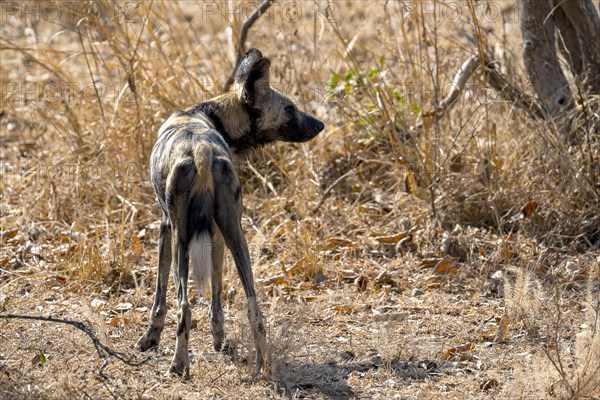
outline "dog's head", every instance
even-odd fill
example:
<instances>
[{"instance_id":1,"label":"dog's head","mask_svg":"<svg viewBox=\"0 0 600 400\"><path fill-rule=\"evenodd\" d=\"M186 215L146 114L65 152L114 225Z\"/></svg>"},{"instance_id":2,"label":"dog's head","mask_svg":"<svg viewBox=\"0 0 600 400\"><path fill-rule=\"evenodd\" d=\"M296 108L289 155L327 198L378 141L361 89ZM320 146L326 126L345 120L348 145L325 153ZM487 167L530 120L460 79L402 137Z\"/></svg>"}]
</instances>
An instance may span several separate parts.
<instances>
[{"instance_id":1,"label":"dog's head","mask_svg":"<svg viewBox=\"0 0 600 400\"><path fill-rule=\"evenodd\" d=\"M317 119L299 110L291 100L271 87L269 82L270 72L270 62L258 49L250 49L245 55L238 68L235 79L239 100L249 111L257 121L256 129L270 141L305 142L317 136L324 128L324 124Z\"/></svg>"}]
</instances>

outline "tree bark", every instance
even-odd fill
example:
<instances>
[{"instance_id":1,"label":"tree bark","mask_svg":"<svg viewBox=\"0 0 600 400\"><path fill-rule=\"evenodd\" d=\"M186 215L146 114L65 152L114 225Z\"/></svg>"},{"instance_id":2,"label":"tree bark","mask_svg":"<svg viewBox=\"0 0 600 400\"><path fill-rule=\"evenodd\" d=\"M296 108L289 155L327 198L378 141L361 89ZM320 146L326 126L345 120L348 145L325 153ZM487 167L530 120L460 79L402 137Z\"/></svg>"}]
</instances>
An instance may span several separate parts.
<instances>
[{"instance_id":1,"label":"tree bark","mask_svg":"<svg viewBox=\"0 0 600 400\"><path fill-rule=\"evenodd\" d=\"M564 13L574 28L576 34L574 38L569 38L569 40L578 40L582 62L582 70L578 80L582 82L585 94L600 94L600 18L596 9L590 0L553 0L556 4ZM567 35L566 31L563 36ZM570 31L568 34L573 35Z\"/></svg>"},{"instance_id":2,"label":"tree bark","mask_svg":"<svg viewBox=\"0 0 600 400\"><path fill-rule=\"evenodd\" d=\"M583 73L583 66L582 53L576 29L561 7L557 7L554 12L554 21L558 30L558 47L562 54L569 64L569 65L575 76L578 85L581 83L580 80Z\"/></svg>"},{"instance_id":3,"label":"tree bark","mask_svg":"<svg viewBox=\"0 0 600 400\"><path fill-rule=\"evenodd\" d=\"M565 76L560 66L555 49L555 25L550 17L551 9L549 0L521 0L520 6L521 22L521 27L523 42L522 50L526 71L544 109L551 115L555 115L569 109L573 106L572 94Z\"/></svg>"}]
</instances>

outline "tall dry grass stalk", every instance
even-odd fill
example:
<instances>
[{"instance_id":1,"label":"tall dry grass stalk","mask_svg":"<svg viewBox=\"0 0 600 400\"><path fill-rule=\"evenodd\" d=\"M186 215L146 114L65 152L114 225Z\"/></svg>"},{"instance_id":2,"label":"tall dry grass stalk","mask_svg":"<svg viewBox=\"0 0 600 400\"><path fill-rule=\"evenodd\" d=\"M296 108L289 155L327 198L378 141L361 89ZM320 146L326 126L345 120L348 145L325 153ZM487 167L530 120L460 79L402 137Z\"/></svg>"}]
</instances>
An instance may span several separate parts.
<instances>
[{"instance_id":1,"label":"tall dry grass stalk","mask_svg":"<svg viewBox=\"0 0 600 400\"><path fill-rule=\"evenodd\" d=\"M548 293L548 288L544 289L540 281L532 276L530 271L520 268L511 268L504 279L506 308L507 314L514 327L522 327L546 357L541 368L553 370L558 379L550 388L550 392L563 398L575 399L593 397L600 386L600 330L600 299L595 288L597 276L592 272L587 281L587 287L583 309L583 316L579 322L577 333L573 334L572 320L565 304L570 301L565 292L566 287L558 286Z\"/></svg>"}]
</instances>

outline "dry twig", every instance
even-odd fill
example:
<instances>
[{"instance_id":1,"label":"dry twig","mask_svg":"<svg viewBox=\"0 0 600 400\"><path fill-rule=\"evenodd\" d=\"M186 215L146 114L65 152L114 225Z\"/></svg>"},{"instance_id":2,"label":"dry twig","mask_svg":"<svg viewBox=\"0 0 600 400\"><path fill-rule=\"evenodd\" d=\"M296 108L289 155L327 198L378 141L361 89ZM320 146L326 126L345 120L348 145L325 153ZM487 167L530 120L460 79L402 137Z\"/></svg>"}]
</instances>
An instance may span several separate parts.
<instances>
[{"instance_id":1,"label":"dry twig","mask_svg":"<svg viewBox=\"0 0 600 400\"><path fill-rule=\"evenodd\" d=\"M355 171L352 170L347 172L334 181L324 192L319 202L316 207L313 208L312 213L315 214L320 209L322 205L328 197L335 186L341 182L341 181L350 176L355 174Z\"/></svg>"},{"instance_id":2,"label":"dry twig","mask_svg":"<svg viewBox=\"0 0 600 400\"><path fill-rule=\"evenodd\" d=\"M223 87L223 92L227 92L233 83L234 82L235 74L244 54L243 50L244 46L247 36L249 30L253 25L260 17L272 4L275 0L264 0L248 18L244 22L241 29L240 36L238 41L237 50L237 55L236 62L232 71L229 77Z\"/></svg>"},{"instance_id":3,"label":"dry twig","mask_svg":"<svg viewBox=\"0 0 600 400\"><path fill-rule=\"evenodd\" d=\"M481 65L482 58L485 64L485 78L487 82L498 94L502 99L512 103L519 108L526 110L532 119L544 119L544 114L538 102L531 96L524 92L496 68L496 62L486 54L481 58L478 55L470 55L461 66L455 75L451 87L450 91L435 110L424 113L423 117L437 120L448 110L452 107L464 89L468 80L472 75ZM421 130L424 125L422 121L415 126L415 130Z\"/></svg>"}]
</instances>

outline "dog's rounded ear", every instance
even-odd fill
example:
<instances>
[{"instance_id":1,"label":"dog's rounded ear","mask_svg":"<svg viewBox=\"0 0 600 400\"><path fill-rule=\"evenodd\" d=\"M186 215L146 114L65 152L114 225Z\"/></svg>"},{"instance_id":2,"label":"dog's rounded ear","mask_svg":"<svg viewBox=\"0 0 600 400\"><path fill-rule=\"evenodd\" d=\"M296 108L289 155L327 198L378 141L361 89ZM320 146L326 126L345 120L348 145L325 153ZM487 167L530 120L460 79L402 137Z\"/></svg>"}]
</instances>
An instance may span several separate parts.
<instances>
[{"instance_id":1,"label":"dog's rounded ear","mask_svg":"<svg viewBox=\"0 0 600 400\"><path fill-rule=\"evenodd\" d=\"M241 61L236 74L235 80L236 86L240 87L239 96L241 102L251 105L255 104L260 96L267 94L270 87L269 81L270 73L270 61L262 56L262 53L256 49L250 49Z\"/></svg>"}]
</instances>

